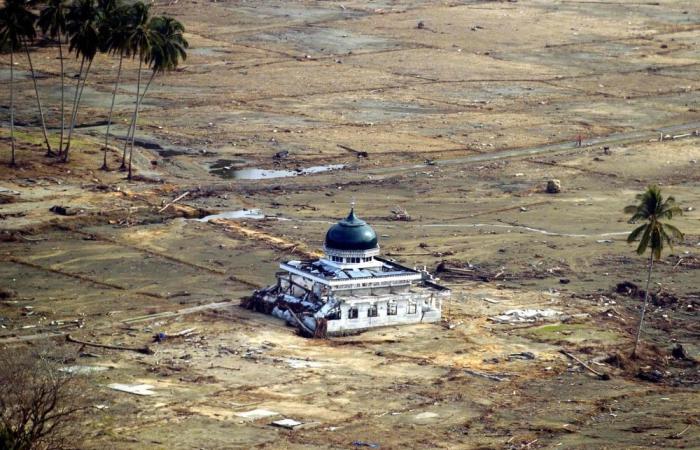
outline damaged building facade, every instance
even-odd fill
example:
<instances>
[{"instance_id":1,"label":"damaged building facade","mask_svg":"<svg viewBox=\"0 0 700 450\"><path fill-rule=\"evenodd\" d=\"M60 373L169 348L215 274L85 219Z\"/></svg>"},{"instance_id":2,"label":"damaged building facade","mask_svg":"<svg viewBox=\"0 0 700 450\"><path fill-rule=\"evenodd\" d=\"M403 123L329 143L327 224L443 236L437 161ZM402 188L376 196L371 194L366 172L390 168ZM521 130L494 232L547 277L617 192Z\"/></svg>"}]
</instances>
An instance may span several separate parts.
<instances>
[{"instance_id":1,"label":"damaged building facade","mask_svg":"<svg viewBox=\"0 0 700 450\"><path fill-rule=\"evenodd\" d=\"M324 245L324 257L313 260L294 260L281 263L275 284L257 291L243 304L252 309L273 315L298 328L303 335L318 337L345 334L377 327L440 321L442 304L450 295L450 290L437 284L432 276L425 270L412 269L381 257L376 233L368 224L357 217L353 207L347 217L330 227L326 234Z\"/></svg>"}]
</instances>

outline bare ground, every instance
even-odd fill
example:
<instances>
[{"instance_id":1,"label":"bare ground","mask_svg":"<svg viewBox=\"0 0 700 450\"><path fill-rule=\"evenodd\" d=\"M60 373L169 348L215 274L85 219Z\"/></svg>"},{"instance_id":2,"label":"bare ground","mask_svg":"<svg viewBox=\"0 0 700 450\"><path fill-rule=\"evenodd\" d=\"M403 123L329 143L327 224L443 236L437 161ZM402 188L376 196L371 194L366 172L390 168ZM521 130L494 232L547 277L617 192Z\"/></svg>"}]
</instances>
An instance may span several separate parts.
<instances>
[{"instance_id":1,"label":"bare ground","mask_svg":"<svg viewBox=\"0 0 700 450\"><path fill-rule=\"evenodd\" d=\"M183 70L156 79L140 121L135 162L141 181L125 182L123 172L97 170L116 62L100 56L90 77L81 122L70 163L62 165L44 157L25 60L19 58L18 169L2 168L0 186L13 191L0 206L1 258L0 342L8 347L50 337L76 350L76 364L110 367L91 376L96 408L88 424L91 448L352 448L357 441L388 448L700 448L698 366L670 356L677 342L698 359L699 243L698 136L677 137L699 128L697 63L700 10L694 2L292 2L181 2L156 6L186 23L191 49ZM326 228L345 213L353 197L360 212L377 230L383 252L405 263L461 269L439 273L454 292L444 324L382 329L351 337L322 341L304 340L277 321L236 307L239 299L274 279L277 262L320 249ZM653 292L659 292L649 314L641 359L628 360L640 299L615 289L623 281L643 286L645 263L624 240L631 227L620 210L650 183L657 183L689 210L675 224L687 234L656 267ZM34 51L35 66L49 77L39 80L51 127L57 127L57 62L52 48ZM236 168L290 170L328 164L346 164L343 170L295 177L246 180L233 178ZM554 309L564 314L550 322L499 325L488 318L516 308ZM63 343L67 333L80 339L126 346L152 345L155 355L88 349L99 358L78 357L78 345ZM129 61L118 101L116 137L124 135L136 82L135 64ZM235 414L261 407L307 424L293 431L268 426L272 419L247 421ZM192 218L244 208L258 208L268 218L204 223ZM155 396L139 397L105 388L112 382L153 384ZM151 344L154 332L171 333L195 327L196 336ZM9 158L7 110L3 108L0 157ZM562 348L612 379L601 380L561 353ZM542 191L547 178L562 179L563 193L549 196ZM393 221L391 208L406 207L413 221ZM77 214L65 217L48 211L54 204L71 207ZM177 207L158 212L164 204L189 191ZM656 370L662 375L657 384L637 377ZM110 167L119 166L119 148L109 150ZM0 78L7 80L9 58L3 57ZM337 144L368 153L367 159ZM511 356L530 351L535 359ZM585 147L572 145L580 133Z\"/></svg>"}]
</instances>

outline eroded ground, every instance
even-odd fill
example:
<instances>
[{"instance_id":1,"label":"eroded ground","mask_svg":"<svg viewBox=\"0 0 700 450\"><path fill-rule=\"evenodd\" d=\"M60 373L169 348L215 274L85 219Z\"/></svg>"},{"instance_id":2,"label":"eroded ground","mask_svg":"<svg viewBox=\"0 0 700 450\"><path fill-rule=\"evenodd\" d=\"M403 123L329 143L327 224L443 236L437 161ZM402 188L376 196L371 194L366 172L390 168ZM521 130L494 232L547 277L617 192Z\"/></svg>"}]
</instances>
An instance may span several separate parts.
<instances>
[{"instance_id":1,"label":"eroded ground","mask_svg":"<svg viewBox=\"0 0 700 450\"><path fill-rule=\"evenodd\" d=\"M155 6L185 22L191 47L183 69L155 80L141 117L135 159L139 181L125 182L123 172L97 170L116 62L99 56L89 80L71 162L62 165L44 157L33 108L33 92L23 58L19 60L18 169L1 168L2 220L0 327L2 345L29 345L48 336L78 353L78 345L64 343L66 334L81 340L155 349L155 354L89 349L97 358L76 356L75 364L110 368L90 375L96 407L88 425L90 448L352 448L357 441L387 448L700 448L698 368L671 356L671 347L680 342L691 357L699 357L698 327L700 247L699 137L688 134L700 127L697 105L700 10L694 1L588 3L556 1L504 2L203 2L182 1ZM443 324L383 329L326 341L305 340L276 320L236 307L241 298L274 279L277 262L319 251L326 228L346 213L350 200L378 232L383 253L411 265L447 268L438 274L454 291ZM624 240L631 227L621 209L650 183L658 183L687 210L673 222L687 234L657 265L653 291L661 290L649 313L641 360L627 360L641 301L615 287L625 281L644 287L645 263ZM57 137L57 62L52 48L34 51L35 66L49 77L39 80L53 137ZM124 134L136 85L135 63L129 61L117 103L116 139ZM554 310L555 317L534 323L502 324L489 319L512 309ZM252 175L329 165L344 165L343 169L289 177L248 179ZM253 208L266 217L201 222L195 217ZM144 398L106 388L109 383L151 384L155 394ZM155 332L172 333L195 327L193 336L151 344ZM564 349L612 379L602 381L559 352ZM292 431L268 425L284 416L306 423ZM251 421L236 414L260 408L280 415ZM563 192L552 196L542 190L550 177L562 180ZM3 122L0 158L9 158L9 127ZM392 221L397 206L407 209L412 221ZM118 167L121 141L109 153L110 167ZM657 384L636 377L656 370L663 375ZM77 213L65 216L48 211L56 204ZM166 203L187 192L177 206L158 212ZM8 57L3 57L0 78L8 80ZM585 147L573 147L580 133Z\"/></svg>"}]
</instances>

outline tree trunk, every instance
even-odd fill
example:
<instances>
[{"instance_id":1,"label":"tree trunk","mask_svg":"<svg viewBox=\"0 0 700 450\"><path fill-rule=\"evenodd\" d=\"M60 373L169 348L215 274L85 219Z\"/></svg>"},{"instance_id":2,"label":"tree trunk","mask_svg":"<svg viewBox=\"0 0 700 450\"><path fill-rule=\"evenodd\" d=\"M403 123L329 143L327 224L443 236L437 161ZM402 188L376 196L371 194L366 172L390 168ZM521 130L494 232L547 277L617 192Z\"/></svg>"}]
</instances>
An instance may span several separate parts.
<instances>
[{"instance_id":1,"label":"tree trunk","mask_svg":"<svg viewBox=\"0 0 700 450\"><path fill-rule=\"evenodd\" d=\"M39 111L42 130L43 135L47 149L47 156L52 156L53 152L48 139L43 110L39 94L37 82L32 60L30 54L26 40L25 39L24 46L25 50L28 60L37 102L38 111Z\"/></svg>"},{"instance_id":2,"label":"tree trunk","mask_svg":"<svg viewBox=\"0 0 700 450\"><path fill-rule=\"evenodd\" d=\"M67 146L64 155L63 161L67 162L69 147L70 149L70 137L75 126L77 121L79 106L87 79L91 66L93 59L90 59L84 75L82 87L80 88L74 113L71 128L69 131L69 138Z\"/></svg>"},{"instance_id":3,"label":"tree trunk","mask_svg":"<svg viewBox=\"0 0 700 450\"><path fill-rule=\"evenodd\" d=\"M154 78L157 72L153 71L145 88L140 98L140 103L143 102L143 101Z\"/></svg>"},{"instance_id":4,"label":"tree trunk","mask_svg":"<svg viewBox=\"0 0 700 450\"><path fill-rule=\"evenodd\" d=\"M126 159L127 149L134 138L135 128L135 124L133 114L132 116L132 120L129 125L124 145L122 161L120 168L121 171L126 171L127 168L126 163ZM151 76L143 92L140 96L137 91L137 108L140 108L140 102L142 102L151 84L155 75L155 71Z\"/></svg>"},{"instance_id":5,"label":"tree trunk","mask_svg":"<svg viewBox=\"0 0 700 450\"><path fill-rule=\"evenodd\" d=\"M68 134L67 139L66 148L62 151L63 155L63 161L67 161L67 156L68 150L70 146L70 140L71 142L73 128L75 115L76 105L80 88L80 83L82 75L85 59L85 57L82 57L76 87L75 89L73 105L71 112L71 120Z\"/></svg>"},{"instance_id":6,"label":"tree trunk","mask_svg":"<svg viewBox=\"0 0 700 450\"><path fill-rule=\"evenodd\" d=\"M59 34L58 41L59 53L61 73L61 127L59 145L58 154L60 155L63 150L63 145L65 125L65 108L64 93L65 89L64 74L64 63L62 49L61 37Z\"/></svg>"},{"instance_id":7,"label":"tree trunk","mask_svg":"<svg viewBox=\"0 0 700 450\"><path fill-rule=\"evenodd\" d=\"M136 104L132 121L132 135L130 149L129 153L128 170L128 174L127 179L130 180L132 179L132 166L133 150L135 131L136 125L138 118L138 111L140 104L140 96L139 98L141 78L142 66L143 59L140 59L138 73L137 81L137 85Z\"/></svg>"},{"instance_id":8,"label":"tree trunk","mask_svg":"<svg viewBox=\"0 0 700 450\"><path fill-rule=\"evenodd\" d=\"M643 305L636 337L634 346L631 357L633 358L636 357L637 348L639 344L645 316L649 295L649 287L652 273L653 265L653 252L651 252L649 263L648 274Z\"/></svg>"},{"instance_id":9,"label":"tree trunk","mask_svg":"<svg viewBox=\"0 0 700 450\"><path fill-rule=\"evenodd\" d=\"M16 166L15 153L14 125L14 57L13 59L14 52L14 48L11 44L10 53L10 116L11 122L10 126L11 148L11 159L10 166Z\"/></svg>"},{"instance_id":10,"label":"tree trunk","mask_svg":"<svg viewBox=\"0 0 700 450\"><path fill-rule=\"evenodd\" d=\"M109 134L112 118L113 110L114 106L118 87L122 70L123 56L124 56L123 52L120 52L118 71L113 92L113 95L110 108L108 117L108 121L105 136L105 141L103 163L101 170L108 170L107 161L107 154L109 138Z\"/></svg>"}]
</instances>

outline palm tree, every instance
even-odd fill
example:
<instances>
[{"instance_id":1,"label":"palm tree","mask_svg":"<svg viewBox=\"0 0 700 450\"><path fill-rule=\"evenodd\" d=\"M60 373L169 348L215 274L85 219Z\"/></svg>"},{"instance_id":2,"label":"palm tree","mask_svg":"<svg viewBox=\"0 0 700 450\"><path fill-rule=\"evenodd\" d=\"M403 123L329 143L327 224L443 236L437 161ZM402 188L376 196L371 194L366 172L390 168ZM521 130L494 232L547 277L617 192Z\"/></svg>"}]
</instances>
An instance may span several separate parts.
<instances>
[{"instance_id":1,"label":"palm tree","mask_svg":"<svg viewBox=\"0 0 700 450\"><path fill-rule=\"evenodd\" d=\"M661 219L672 219L674 215L681 215L682 211L675 203L674 197L670 196L664 199L658 186L653 185L648 187L645 192L636 196L639 204L626 206L623 211L628 214L633 214L628 222L633 223L642 220L646 222L634 229L627 238L627 242L631 243L639 240L639 244L636 250L638 254L643 255L648 248L650 252L647 279L644 300L634 346L631 357L635 357L639 343L649 296L649 288L654 262L660 259L663 248L667 244L671 247L674 239L683 240L683 233L677 228L667 223L661 222Z\"/></svg>"},{"instance_id":2,"label":"palm tree","mask_svg":"<svg viewBox=\"0 0 700 450\"><path fill-rule=\"evenodd\" d=\"M23 1L23 10L20 14L24 14L28 25L31 20L31 27L26 28L23 37L23 44L30 68L31 75L35 92L35 96L37 103L44 140L47 147L47 155L53 155L47 133L44 114L39 94L35 71L29 50L29 43L35 39L36 35L36 31L34 26L38 18L39 17L29 10L29 2Z\"/></svg>"},{"instance_id":3,"label":"palm tree","mask_svg":"<svg viewBox=\"0 0 700 450\"><path fill-rule=\"evenodd\" d=\"M100 170L108 170L107 159L107 154L109 142L109 135L116 96L121 77L124 56L129 57L132 52L130 37L134 26L133 22L134 18L138 17L138 7L127 5L121 5L117 6L114 2L107 0L108 2L101 9L103 16L101 22L100 34L102 38L102 51L119 55L119 62L108 119L105 135L105 141L103 151L103 163ZM136 12L133 8L137 8Z\"/></svg>"},{"instance_id":4,"label":"palm tree","mask_svg":"<svg viewBox=\"0 0 700 450\"><path fill-rule=\"evenodd\" d=\"M58 44L60 65L61 69L61 129L59 143L59 154L62 152L65 126L65 102L64 98L65 88L64 63L62 42L66 32L66 16L68 7L65 0L48 0L46 7L39 14L38 24L43 33L56 40ZM46 156L50 156L48 152Z\"/></svg>"},{"instance_id":5,"label":"palm tree","mask_svg":"<svg viewBox=\"0 0 700 450\"><path fill-rule=\"evenodd\" d=\"M33 39L36 33L34 27L36 16L27 7L27 3L23 0L6 0L3 7L0 10L0 35L2 39L10 49L10 105L11 127L11 144L12 152L10 166L16 166L15 151L14 128L14 52L22 47L26 50L32 70L32 78L34 82L35 91L37 98L45 140L48 146L48 140L44 123L43 113L39 99L36 81L30 55L28 49L28 41Z\"/></svg>"},{"instance_id":6,"label":"palm tree","mask_svg":"<svg viewBox=\"0 0 700 450\"><path fill-rule=\"evenodd\" d=\"M149 53L155 37L154 33L148 28L150 13L150 7L142 2L136 2L132 7L132 16L131 18L133 27L127 38L128 46L132 55L137 56L139 61L136 96L135 97L135 111L125 139L121 165L120 170L127 170L126 163L127 148L129 143L132 130L135 124L134 117L137 113L139 105L139 100L141 77L142 66Z\"/></svg>"},{"instance_id":7,"label":"palm tree","mask_svg":"<svg viewBox=\"0 0 700 450\"><path fill-rule=\"evenodd\" d=\"M133 153L135 129L138 118L138 110L156 74L163 73L176 69L180 60L186 60L186 50L189 45L187 41L184 37L184 26L178 21L173 18L164 16L152 18L149 24L149 28L155 37L150 53L147 57L147 61L151 64L152 73L142 95L138 101L135 113L133 119L132 133L130 146L128 172L128 179L131 179L132 173L132 157Z\"/></svg>"},{"instance_id":8,"label":"palm tree","mask_svg":"<svg viewBox=\"0 0 700 450\"><path fill-rule=\"evenodd\" d=\"M76 0L70 6L68 11L66 27L69 37L69 51L76 51L76 57L81 57L81 61L73 104L70 126L65 149L63 153L63 162L67 161L71 143L72 133L76 124L80 101L93 60L98 50L99 37L98 22L98 11L94 0ZM84 73L85 62L88 63Z\"/></svg>"}]
</instances>

